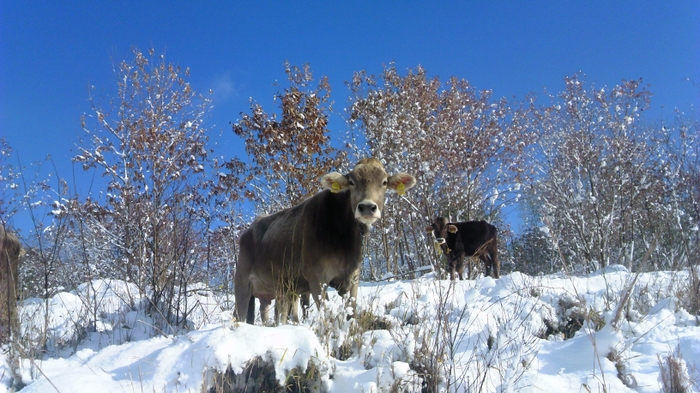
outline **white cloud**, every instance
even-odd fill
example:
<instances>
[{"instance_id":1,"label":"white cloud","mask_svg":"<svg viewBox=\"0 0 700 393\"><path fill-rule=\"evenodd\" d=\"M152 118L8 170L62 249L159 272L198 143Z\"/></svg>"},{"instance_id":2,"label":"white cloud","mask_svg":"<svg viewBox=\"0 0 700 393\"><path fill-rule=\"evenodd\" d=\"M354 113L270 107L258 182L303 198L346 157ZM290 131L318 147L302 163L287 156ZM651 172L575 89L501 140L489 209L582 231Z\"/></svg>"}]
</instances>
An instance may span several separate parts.
<instances>
[{"instance_id":1,"label":"white cloud","mask_svg":"<svg viewBox=\"0 0 700 393\"><path fill-rule=\"evenodd\" d=\"M238 90L229 72L228 71L223 74L215 76L211 84L214 97L218 101L226 101L229 99L238 95Z\"/></svg>"}]
</instances>

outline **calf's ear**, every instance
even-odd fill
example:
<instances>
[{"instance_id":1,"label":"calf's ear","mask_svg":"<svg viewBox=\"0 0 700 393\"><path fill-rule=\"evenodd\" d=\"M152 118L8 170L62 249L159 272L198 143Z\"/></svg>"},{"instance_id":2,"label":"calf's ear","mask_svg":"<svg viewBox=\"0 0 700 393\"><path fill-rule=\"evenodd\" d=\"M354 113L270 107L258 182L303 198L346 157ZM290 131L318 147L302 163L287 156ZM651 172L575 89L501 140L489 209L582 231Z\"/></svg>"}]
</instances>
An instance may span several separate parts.
<instances>
[{"instance_id":1,"label":"calf's ear","mask_svg":"<svg viewBox=\"0 0 700 393\"><path fill-rule=\"evenodd\" d=\"M431 226L427 226L426 228L425 226L425 231L427 232L431 232L433 231L433 227Z\"/></svg>"},{"instance_id":2,"label":"calf's ear","mask_svg":"<svg viewBox=\"0 0 700 393\"><path fill-rule=\"evenodd\" d=\"M388 178L388 187L391 189L396 190L399 195L403 195L407 190L413 187L416 183L416 179L411 175L407 173L400 172Z\"/></svg>"},{"instance_id":3,"label":"calf's ear","mask_svg":"<svg viewBox=\"0 0 700 393\"><path fill-rule=\"evenodd\" d=\"M337 172L332 172L321 177L321 184L324 190L327 189L334 193L339 192L347 188L348 184L347 178L341 174Z\"/></svg>"},{"instance_id":4,"label":"calf's ear","mask_svg":"<svg viewBox=\"0 0 700 393\"><path fill-rule=\"evenodd\" d=\"M458 228L454 225L448 225L448 229L447 227L448 232L452 233L456 233L458 230Z\"/></svg>"}]
</instances>

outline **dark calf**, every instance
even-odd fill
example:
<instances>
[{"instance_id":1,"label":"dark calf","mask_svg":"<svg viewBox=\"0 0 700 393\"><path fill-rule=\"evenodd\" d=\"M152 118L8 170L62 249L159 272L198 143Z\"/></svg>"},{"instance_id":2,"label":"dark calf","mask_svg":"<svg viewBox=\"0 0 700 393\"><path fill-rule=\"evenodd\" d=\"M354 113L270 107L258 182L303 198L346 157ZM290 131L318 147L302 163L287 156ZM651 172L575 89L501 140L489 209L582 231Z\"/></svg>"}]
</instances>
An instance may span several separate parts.
<instances>
[{"instance_id":1,"label":"dark calf","mask_svg":"<svg viewBox=\"0 0 700 393\"><path fill-rule=\"evenodd\" d=\"M433 233L436 242L447 257L452 281L457 273L461 281L463 278L464 266L463 257L478 256L484 263L486 275L491 275L493 269L493 278L500 278L500 265L497 255L498 244L496 227L484 221L474 221L451 223L444 217L437 217L434 221L426 230Z\"/></svg>"}]
</instances>

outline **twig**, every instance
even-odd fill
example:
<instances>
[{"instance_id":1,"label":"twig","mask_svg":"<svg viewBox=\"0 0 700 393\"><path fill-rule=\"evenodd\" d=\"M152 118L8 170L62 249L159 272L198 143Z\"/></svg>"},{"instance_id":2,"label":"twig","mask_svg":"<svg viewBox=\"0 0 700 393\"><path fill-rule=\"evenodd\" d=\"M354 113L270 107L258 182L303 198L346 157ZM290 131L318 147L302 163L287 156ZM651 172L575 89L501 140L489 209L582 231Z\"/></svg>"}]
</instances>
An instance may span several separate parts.
<instances>
[{"instance_id":1,"label":"twig","mask_svg":"<svg viewBox=\"0 0 700 393\"><path fill-rule=\"evenodd\" d=\"M36 368L42 375L46 380L56 391L60 393L60 391L57 387L35 362L35 360L33 356L28 356L24 350L19 346L17 346L17 348L21 355L22 356L29 359L32 366Z\"/></svg>"},{"instance_id":2,"label":"twig","mask_svg":"<svg viewBox=\"0 0 700 393\"><path fill-rule=\"evenodd\" d=\"M411 271L401 273L388 277L376 280L378 282L391 280L392 279L405 276L411 274L424 272L432 270L433 266L424 266Z\"/></svg>"},{"instance_id":3,"label":"twig","mask_svg":"<svg viewBox=\"0 0 700 393\"><path fill-rule=\"evenodd\" d=\"M626 288L622 298L619 303L616 311L615 316L611 322L612 329L618 330L621 317L622 317L622 311L625 307L628 302L633 289L638 279L641 272L639 270L635 275L630 285ZM647 250L639 266L643 266L646 261L650 256L651 253L654 248L657 239L656 236L652 239L652 242Z\"/></svg>"}]
</instances>

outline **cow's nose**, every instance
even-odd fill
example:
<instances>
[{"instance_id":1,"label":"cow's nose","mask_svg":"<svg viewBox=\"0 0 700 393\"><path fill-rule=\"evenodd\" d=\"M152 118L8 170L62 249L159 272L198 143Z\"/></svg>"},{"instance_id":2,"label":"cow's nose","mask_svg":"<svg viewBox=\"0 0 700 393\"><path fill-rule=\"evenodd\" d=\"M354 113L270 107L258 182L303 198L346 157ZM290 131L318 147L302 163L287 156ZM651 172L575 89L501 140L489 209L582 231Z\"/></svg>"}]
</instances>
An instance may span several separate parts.
<instances>
[{"instance_id":1,"label":"cow's nose","mask_svg":"<svg viewBox=\"0 0 700 393\"><path fill-rule=\"evenodd\" d=\"M445 239L443 238L437 238L436 241L436 243L440 245L445 243Z\"/></svg>"},{"instance_id":2,"label":"cow's nose","mask_svg":"<svg viewBox=\"0 0 700 393\"><path fill-rule=\"evenodd\" d=\"M378 208L378 206L374 203L369 202L366 202L359 204L357 209L361 215L373 215L377 212Z\"/></svg>"}]
</instances>

